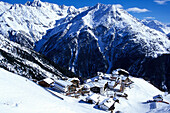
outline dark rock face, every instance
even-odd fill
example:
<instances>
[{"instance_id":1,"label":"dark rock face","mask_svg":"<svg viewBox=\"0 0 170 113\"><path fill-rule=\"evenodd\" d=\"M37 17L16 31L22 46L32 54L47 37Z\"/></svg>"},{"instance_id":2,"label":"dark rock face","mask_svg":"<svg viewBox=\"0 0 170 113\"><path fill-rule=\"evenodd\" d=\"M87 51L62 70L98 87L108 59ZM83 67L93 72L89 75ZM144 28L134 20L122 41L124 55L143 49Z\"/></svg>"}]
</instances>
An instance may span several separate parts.
<instances>
[{"instance_id":1,"label":"dark rock face","mask_svg":"<svg viewBox=\"0 0 170 113\"><path fill-rule=\"evenodd\" d=\"M170 33L166 35L168 36L167 37L170 39Z\"/></svg>"},{"instance_id":2,"label":"dark rock face","mask_svg":"<svg viewBox=\"0 0 170 113\"><path fill-rule=\"evenodd\" d=\"M78 70L76 71L77 73L84 72L82 73L80 74L87 77L89 77L92 75L94 75L97 73L95 72L101 71L106 72L107 66L107 62L105 58L103 56L99 49L97 44L98 44L96 40L91 35L86 32L82 32L84 33L80 33L79 38L79 44L82 40L86 41L86 43L81 45L80 46L78 49L78 54L75 64L78 64L74 67ZM88 38L88 40L83 40L87 38ZM88 37L85 36L89 35L88 36Z\"/></svg>"},{"instance_id":3,"label":"dark rock face","mask_svg":"<svg viewBox=\"0 0 170 113\"><path fill-rule=\"evenodd\" d=\"M85 31L81 32L78 37L59 38L58 39L58 34L50 38L50 42L49 40L44 46L47 46L47 48L44 49L43 54L44 54L49 58L51 59L56 63L68 69L73 70L76 74L86 78L87 77L94 76L98 71L102 71L106 72L107 66L107 61L103 56L98 47L98 43L97 42L92 35ZM56 48L48 48L48 46L53 47L53 42L56 46L57 43L57 47Z\"/></svg>"},{"instance_id":4,"label":"dark rock face","mask_svg":"<svg viewBox=\"0 0 170 113\"><path fill-rule=\"evenodd\" d=\"M144 79L149 81L154 85L160 89L164 91L170 91L169 89L170 87L170 83L167 82L170 80L170 64L169 66L170 60L170 54L163 54L163 55L156 57L158 58L146 57L141 55L135 58L133 55L134 59L130 56L125 57L121 57L115 60L114 63L113 68L111 69L116 69L120 67L121 67L129 71L131 75L136 77L140 77L144 78ZM166 84L166 88L165 86Z\"/></svg>"},{"instance_id":5,"label":"dark rock face","mask_svg":"<svg viewBox=\"0 0 170 113\"><path fill-rule=\"evenodd\" d=\"M29 48L33 48L34 46L33 42L29 39L31 39L31 36L23 31L17 31L11 30L13 31L8 31L9 37L8 37L10 40L19 44L22 46Z\"/></svg>"}]
</instances>

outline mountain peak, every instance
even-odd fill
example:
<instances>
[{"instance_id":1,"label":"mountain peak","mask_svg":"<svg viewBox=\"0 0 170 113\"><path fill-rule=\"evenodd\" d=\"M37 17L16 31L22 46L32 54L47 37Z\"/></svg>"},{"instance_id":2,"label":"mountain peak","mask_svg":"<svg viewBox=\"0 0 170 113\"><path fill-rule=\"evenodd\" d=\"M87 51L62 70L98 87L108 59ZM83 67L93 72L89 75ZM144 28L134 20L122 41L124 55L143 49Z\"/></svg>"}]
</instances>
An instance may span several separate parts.
<instances>
[{"instance_id":1,"label":"mountain peak","mask_svg":"<svg viewBox=\"0 0 170 113\"><path fill-rule=\"evenodd\" d=\"M25 6L26 5L35 7L39 7L43 6L44 3L39 0L35 0L32 2L30 1L26 2Z\"/></svg>"},{"instance_id":2,"label":"mountain peak","mask_svg":"<svg viewBox=\"0 0 170 113\"><path fill-rule=\"evenodd\" d=\"M34 2L42 2L39 0L34 0Z\"/></svg>"},{"instance_id":3,"label":"mountain peak","mask_svg":"<svg viewBox=\"0 0 170 113\"><path fill-rule=\"evenodd\" d=\"M94 7L100 8L105 7L120 8L120 9L123 8L123 6L119 4L107 4L97 3Z\"/></svg>"}]
</instances>

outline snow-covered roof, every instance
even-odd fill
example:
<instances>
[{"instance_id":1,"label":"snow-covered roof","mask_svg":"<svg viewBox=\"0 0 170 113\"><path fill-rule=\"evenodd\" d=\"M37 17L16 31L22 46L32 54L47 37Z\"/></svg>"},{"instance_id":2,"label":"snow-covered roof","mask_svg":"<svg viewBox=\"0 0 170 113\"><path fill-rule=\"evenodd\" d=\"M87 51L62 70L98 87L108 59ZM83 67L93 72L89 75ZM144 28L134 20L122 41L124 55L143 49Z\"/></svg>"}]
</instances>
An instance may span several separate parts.
<instances>
[{"instance_id":1,"label":"snow-covered roof","mask_svg":"<svg viewBox=\"0 0 170 113\"><path fill-rule=\"evenodd\" d=\"M86 84L83 86L85 89L90 89L91 88L90 85Z\"/></svg>"},{"instance_id":2,"label":"snow-covered roof","mask_svg":"<svg viewBox=\"0 0 170 113\"><path fill-rule=\"evenodd\" d=\"M97 72L97 75L100 76L104 76L103 72Z\"/></svg>"},{"instance_id":3,"label":"snow-covered roof","mask_svg":"<svg viewBox=\"0 0 170 113\"><path fill-rule=\"evenodd\" d=\"M93 100L95 102L101 102L107 98L108 97L103 96L99 94L94 93L89 96L85 98L88 100Z\"/></svg>"},{"instance_id":4,"label":"snow-covered roof","mask_svg":"<svg viewBox=\"0 0 170 113\"><path fill-rule=\"evenodd\" d=\"M129 74L129 72L123 69L119 68L117 69L112 71L113 76L114 75L117 75L121 73L119 72L125 72L123 73Z\"/></svg>"},{"instance_id":5,"label":"snow-covered roof","mask_svg":"<svg viewBox=\"0 0 170 113\"><path fill-rule=\"evenodd\" d=\"M104 86L108 81L109 80L105 80L101 79L103 80L98 80L98 82L90 82L86 84L91 88L96 86L97 87L104 87Z\"/></svg>"},{"instance_id":6,"label":"snow-covered roof","mask_svg":"<svg viewBox=\"0 0 170 113\"><path fill-rule=\"evenodd\" d=\"M96 102L97 102L100 96L99 94L94 93L89 96L85 98L88 100L92 100Z\"/></svg>"},{"instance_id":7,"label":"snow-covered roof","mask_svg":"<svg viewBox=\"0 0 170 113\"><path fill-rule=\"evenodd\" d=\"M159 94L159 95L154 96L153 99L155 99L159 98L163 99L163 96Z\"/></svg>"},{"instance_id":8,"label":"snow-covered roof","mask_svg":"<svg viewBox=\"0 0 170 113\"><path fill-rule=\"evenodd\" d=\"M113 89L120 89L121 85L120 84L116 84L118 85Z\"/></svg>"},{"instance_id":9,"label":"snow-covered roof","mask_svg":"<svg viewBox=\"0 0 170 113\"><path fill-rule=\"evenodd\" d=\"M73 84L69 81L60 80L56 80L55 83L60 85L64 87L66 87L71 85Z\"/></svg>"},{"instance_id":10,"label":"snow-covered roof","mask_svg":"<svg viewBox=\"0 0 170 113\"><path fill-rule=\"evenodd\" d=\"M75 78L69 78L68 81L74 81L72 80L81 81L79 79L74 77Z\"/></svg>"},{"instance_id":11,"label":"snow-covered roof","mask_svg":"<svg viewBox=\"0 0 170 113\"><path fill-rule=\"evenodd\" d=\"M111 75L112 74L105 74L103 77L103 78L110 79Z\"/></svg>"},{"instance_id":12,"label":"snow-covered roof","mask_svg":"<svg viewBox=\"0 0 170 113\"><path fill-rule=\"evenodd\" d=\"M99 84L101 86L103 86L109 81L107 80L100 80L96 83Z\"/></svg>"},{"instance_id":13,"label":"snow-covered roof","mask_svg":"<svg viewBox=\"0 0 170 113\"><path fill-rule=\"evenodd\" d=\"M113 70L112 73L114 75L118 75L119 74L117 69L115 70Z\"/></svg>"},{"instance_id":14,"label":"snow-covered roof","mask_svg":"<svg viewBox=\"0 0 170 113\"><path fill-rule=\"evenodd\" d=\"M54 83L54 87L63 91L66 91L66 88L56 83Z\"/></svg>"},{"instance_id":15,"label":"snow-covered roof","mask_svg":"<svg viewBox=\"0 0 170 113\"><path fill-rule=\"evenodd\" d=\"M108 98L99 103L99 105L104 105L109 108L113 105L114 101L112 98Z\"/></svg>"},{"instance_id":16,"label":"snow-covered roof","mask_svg":"<svg viewBox=\"0 0 170 113\"><path fill-rule=\"evenodd\" d=\"M112 82L108 82L108 84L111 88L112 87L115 85L115 81L110 81Z\"/></svg>"},{"instance_id":17,"label":"snow-covered roof","mask_svg":"<svg viewBox=\"0 0 170 113\"><path fill-rule=\"evenodd\" d=\"M126 77L122 75L119 76L121 80L126 80L127 77Z\"/></svg>"},{"instance_id":18,"label":"snow-covered roof","mask_svg":"<svg viewBox=\"0 0 170 113\"><path fill-rule=\"evenodd\" d=\"M84 82L87 83L88 83L92 81L91 79L88 79Z\"/></svg>"},{"instance_id":19,"label":"snow-covered roof","mask_svg":"<svg viewBox=\"0 0 170 113\"><path fill-rule=\"evenodd\" d=\"M112 77L119 77L119 75L117 74L113 74Z\"/></svg>"},{"instance_id":20,"label":"snow-covered roof","mask_svg":"<svg viewBox=\"0 0 170 113\"><path fill-rule=\"evenodd\" d=\"M50 78L46 78L42 80L49 84L51 84L55 81Z\"/></svg>"}]
</instances>

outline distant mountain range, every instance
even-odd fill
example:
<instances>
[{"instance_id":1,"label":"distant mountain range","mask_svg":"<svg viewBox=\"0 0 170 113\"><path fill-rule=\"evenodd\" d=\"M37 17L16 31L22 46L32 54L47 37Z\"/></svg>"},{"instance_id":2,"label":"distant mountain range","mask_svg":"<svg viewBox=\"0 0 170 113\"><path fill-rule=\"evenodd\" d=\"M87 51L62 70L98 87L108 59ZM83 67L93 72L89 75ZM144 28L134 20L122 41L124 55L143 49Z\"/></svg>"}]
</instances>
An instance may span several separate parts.
<instances>
[{"instance_id":1,"label":"distant mountain range","mask_svg":"<svg viewBox=\"0 0 170 113\"><path fill-rule=\"evenodd\" d=\"M64 67L78 75L84 78L95 76L96 72L100 71L108 73L117 68L123 68L129 71L134 76L145 78L158 87L165 90L170 89L170 84L168 84L170 71L170 54L170 41L167 36L169 27L156 21L143 20L141 21L137 19L124 10L116 6L118 5L110 5L98 4L92 7L86 7L77 9L72 6L59 6L55 4L52 4L35 0L34 2L28 2L24 5L20 4L11 5L0 1L0 33L4 40L6 38L21 45L22 46L32 49L44 55L57 64Z\"/></svg>"},{"instance_id":2,"label":"distant mountain range","mask_svg":"<svg viewBox=\"0 0 170 113\"><path fill-rule=\"evenodd\" d=\"M34 2L29 2L29 1L24 5L20 4L16 4L12 5L7 3L1 2L0 3L0 26L0 34L1 34L6 37L7 37L11 40L16 42L24 46L31 48L33 48L35 44L35 42L39 41L46 33L48 30L54 28L55 26L56 21L67 16L68 15L74 15L84 10L85 9L79 9L79 10L72 6L68 7L63 5L64 6L60 6L56 4L52 4L35 0Z\"/></svg>"}]
</instances>

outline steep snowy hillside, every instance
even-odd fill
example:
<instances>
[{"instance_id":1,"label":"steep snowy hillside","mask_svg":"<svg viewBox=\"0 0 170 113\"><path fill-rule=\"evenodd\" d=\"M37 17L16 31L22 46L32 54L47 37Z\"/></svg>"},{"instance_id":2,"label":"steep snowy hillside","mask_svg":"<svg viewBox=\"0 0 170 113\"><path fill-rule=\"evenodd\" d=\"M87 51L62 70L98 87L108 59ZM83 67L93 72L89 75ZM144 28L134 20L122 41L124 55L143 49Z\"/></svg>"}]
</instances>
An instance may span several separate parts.
<instances>
[{"instance_id":1,"label":"steep snowy hillside","mask_svg":"<svg viewBox=\"0 0 170 113\"><path fill-rule=\"evenodd\" d=\"M73 16L79 13L84 10L86 10L86 8L76 9L75 7L71 6L60 6L56 4L46 3L47 2L42 2L39 0L34 0L33 2L29 2L29 1L24 5L20 4L16 4L12 5L6 3L0 2L1 7L0 10L0 34L1 34L7 38L20 44L24 46L29 48L33 48L35 42L41 39L43 35L45 35L48 30L54 28L55 26L56 21L67 16L68 15Z\"/></svg>"},{"instance_id":2,"label":"steep snowy hillside","mask_svg":"<svg viewBox=\"0 0 170 113\"><path fill-rule=\"evenodd\" d=\"M6 71L0 68L0 90L1 88L0 95L1 99L0 104L0 109L2 113L53 113L57 112L58 113L105 113L109 111L106 111L100 110L92 106L94 106L94 105L86 103L82 103L81 104L80 99L76 99L69 97L63 96L59 94L65 100L62 100L59 98L46 91L46 90L27 79L22 77ZM134 82L133 88L132 86L131 89L126 90L126 93L128 93L128 100L122 98L119 103L115 105L115 109L114 112L118 112L119 111L127 113L167 113L170 111L170 107L168 104L162 103L157 103L153 105L155 103L148 103L145 101L151 100L153 96L159 94L163 95L164 101L169 102L170 102L170 95L165 96L163 92L160 91L153 86L142 79L132 78Z\"/></svg>"},{"instance_id":3,"label":"steep snowy hillside","mask_svg":"<svg viewBox=\"0 0 170 113\"><path fill-rule=\"evenodd\" d=\"M145 19L141 21L143 24L151 28L162 32L162 33L169 34L170 32L170 26L164 24L156 20L146 19Z\"/></svg>"},{"instance_id":4,"label":"steep snowy hillside","mask_svg":"<svg viewBox=\"0 0 170 113\"><path fill-rule=\"evenodd\" d=\"M93 76L99 71L110 73L112 70L120 67L125 69L132 73L135 76L140 76L145 77L158 87L161 88L168 84L169 77L168 76L169 63L170 55L168 55L170 52L170 41L166 35L158 31L151 29L140 22L135 18L129 14L125 10L117 8L117 5L111 5L97 4L96 6L92 7L85 11L79 14L73 18L67 17L64 19L60 20L61 25L58 23L56 27L49 32L47 34L45 37L50 37L43 39L37 43L35 50L39 51L55 62L63 66L84 77Z\"/></svg>"},{"instance_id":5,"label":"steep snowy hillside","mask_svg":"<svg viewBox=\"0 0 170 113\"><path fill-rule=\"evenodd\" d=\"M63 76L73 76L74 74L59 66L50 61L45 57L38 53L30 49L25 48L20 45L8 40L1 35L0 36L0 67L17 74L20 75L24 76L31 79L31 78L40 80L46 77L51 77L55 78Z\"/></svg>"}]
</instances>

